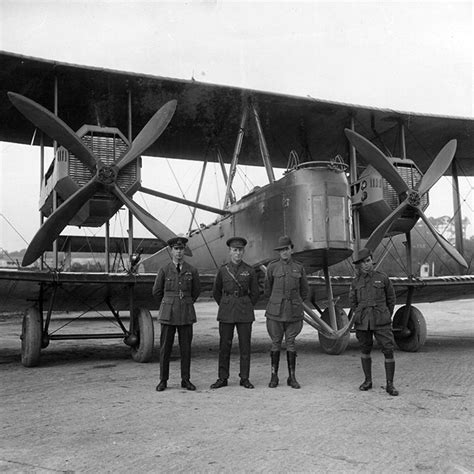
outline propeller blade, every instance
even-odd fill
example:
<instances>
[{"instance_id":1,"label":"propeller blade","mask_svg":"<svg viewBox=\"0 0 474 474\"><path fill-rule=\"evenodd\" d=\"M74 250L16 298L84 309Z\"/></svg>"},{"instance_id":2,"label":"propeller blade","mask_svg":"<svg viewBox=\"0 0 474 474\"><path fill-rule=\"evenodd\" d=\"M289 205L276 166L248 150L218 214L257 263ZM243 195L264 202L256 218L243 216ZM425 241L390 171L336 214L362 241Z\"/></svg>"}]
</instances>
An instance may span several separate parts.
<instances>
[{"instance_id":1,"label":"propeller blade","mask_svg":"<svg viewBox=\"0 0 474 474\"><path fill-rule=\"evenodd\" d=\"M47 109L32 100L17 93L8 92L8 96L13 105L28 119L37 127L72 153L86 166L95 174L97 161L95 157L89 149L69 126Z\"/></svg>"},{"instance_id":2,"label":"propeller blade","mask_svg":"<svg viewBox=\"0 0 474 474\"><path fill-rule=\"evenodd\" d=\"M93 179L73 194L53 212L40 228L33 238L27 249L22 262L22 266L26 266L31 264L42 255L42 254L57 238L61 232L86 202L92 197L99 187L100 183Z\"/></svg>"},{"instance_id":3,"label":"propeller blade","mask_svg":"<svg viewBox=\"0 0 474 474\"><path fill-rule=\"evenodd\" d=\"M388 216L384 219L372 233L364 246L373 252L374 252L383 239L393 223L394 223L403 212L408 205L408 201L405 200Z\"/></svg>"},{"instance_id":4,"label":"propeller blade","mask_svg":"<svg viewBox=\"0 0 474 474\"><path fill-rule=\"evenodd\" d=\"M448 142L441 150L436 157L422 178L419 184L418 189L419 194L422 195L429 191L434 184L440 179L451 163L456 151L457 145L457 140L453 139Z\"/></svg>"},{"instance_id":5,"label":"propeller blade","mask_svg":"<svg viewBox=\"0 0 474 474\"><path fill-rule=\"evenodd\" d=\"M443 248L457 263L465 268L468 268L468 265L463 256L442 236L438 232L426 216L420 209L416 209L418 214L424 222L431 232L437 241Z\"/></svg>"},{"instance_id":6,"label":"propeller blade","mask_svg":"<svg viewBox=\"0 0 474 474\"><path fill-rule=\"evenodd\" d=\"M345 132L346 136L350 142L370 165L371 165L386 179L399 195L409 190L409 188L394 166L390 162L382 151L367 139L350 129L345 128Z\"/></svg>"},{"instance_id":7,"label":"propeller blade","mask_svg":"<svg viewBox=\"0 0 474 474\"><path fill-rule=\"evenodd\" d=\"M119 170L139 156L154 143L167 127L173 116L177 105L177 100L171 100L164 105L158 110L141 131L132 143L130 147L125 154L121 157L117 163L117 166Z\"/></svg>"},{"instance_id":8,"label":"propeller blade","mask_svg":"<svg viewBox=\"0 0 474 474\"><path fill-rule=\"evenodd\" d=\"M142 224L147 229L160 240L166 243L170 239L177 236L168 227L156 219L148 212L131 199L116 185L112 190L113 192Z\"/></svg>"}]
</instances>

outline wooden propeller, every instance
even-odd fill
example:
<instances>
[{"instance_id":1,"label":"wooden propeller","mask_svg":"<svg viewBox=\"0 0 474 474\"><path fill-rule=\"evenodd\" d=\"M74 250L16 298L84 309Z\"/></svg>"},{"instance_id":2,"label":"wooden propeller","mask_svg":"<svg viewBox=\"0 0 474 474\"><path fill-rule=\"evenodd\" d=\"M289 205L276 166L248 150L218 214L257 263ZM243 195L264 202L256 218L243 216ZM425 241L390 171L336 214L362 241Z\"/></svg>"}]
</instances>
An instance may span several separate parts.
<instances>
[{"instance_id":1,"label":"wooden propeller","mask_svg":"<svg viewBox=\"0 0 474 474\"><path fill-rule=\"evenodd\" d=\"M69 126L43 106L26 97L16 93L8 92L8 96L13 105L28 119L38 128L67 149L72 153L86 166L93 172L96 172L97 159L84 143Z\"/></svg>"},{"instance_id":2,"label":"wooden propeller","mask_svg":"<svg viewBox=\"0 0 474 474\"><path fill-rule=\"evenodd\" d=\"M346 128L345 133L350 142L370 165L376 169L393 187L401 199L399 206L379 224L370 236L365 246L373 251L377 248L391 227L407 208L413 209L420 218L424 221L428 228L442 248L459 264L466 268L469 266L463 257L447 240L443 238L431 224L421 208L421 197L430 190L433 185L440 179L451 163L456 151L457 141L452 139L442 148L414 190L410 189L398 172L383 152L371 142L352 130Z\"/></svg>"},{"instance_id":3,"label":"wooden propeller","mask_svg":"<svg viewBox=\"0 0 474 474\"><path fill-rule=\"evenodd\" d=\"M95 174L90 181L73 194L53 212L37 232L28 247L22 262L23 267L31 264L52 244L81 208L100 188L104 188L120 200L143 225L154 235L159 239L165 242L176 235L166 226L155 218L125 194L117 184L117 179L121 170L144 152L163 132L169 123L176 109L177 100L170 101L158 110L135 139L127 151L113 165L107 165L95 156L70 127L44 107L21 95L9 91L8 96L13 104L20 112L40 129L70 151L86 166Z\"/></svg>"}]
</instances>

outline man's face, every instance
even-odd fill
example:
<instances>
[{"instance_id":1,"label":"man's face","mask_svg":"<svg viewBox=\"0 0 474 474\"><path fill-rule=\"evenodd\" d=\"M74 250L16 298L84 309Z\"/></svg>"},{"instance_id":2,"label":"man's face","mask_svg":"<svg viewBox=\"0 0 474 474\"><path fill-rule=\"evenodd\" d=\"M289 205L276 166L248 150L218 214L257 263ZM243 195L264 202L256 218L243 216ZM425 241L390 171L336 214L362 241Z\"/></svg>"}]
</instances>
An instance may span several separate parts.
<instances>
[{"instance_id":1,"label":"man's face","mask_svg":"<svg viewBox=\"0 0 474 474\"><path fill-rule=\"evenodd\" d=\"M173 260L177 262L181 262L183 260L184 254L184 247L180 246L174 246L176 247L172 247L171 251Z\"/></svg>"},{"instance_id":2,"label":"man's face","mask_svg":"<svg viewBox=\"0 0 474 474\"><path fill-rule=\"evenodd\" d=\"M291 256L292 251L291 246L288 246L283 249L279 250L280 258L285 261L289 260Z\"/></svg>"},{"instance_id":3,"label":"man's face","mask_svg":"<svg viewBox=\"0 0 474 474\"><path fill-rule=\"evenodd\" d=\"M373 261L371 256L369 256L360 262L360 267L362 271L362 272L366 273L370 272L373 268Z\"/></svg>"},{"instance_id":4,"label":"man's face","mask_svg":"<svg viewBox=\"0 0 474 474\"><path fill-rule=\"evenodd\" d=\"M230 247L229 251L231 262L235 264L239 264L242 261L245 250L243 247Z\"/></svg>"}]
</instances>

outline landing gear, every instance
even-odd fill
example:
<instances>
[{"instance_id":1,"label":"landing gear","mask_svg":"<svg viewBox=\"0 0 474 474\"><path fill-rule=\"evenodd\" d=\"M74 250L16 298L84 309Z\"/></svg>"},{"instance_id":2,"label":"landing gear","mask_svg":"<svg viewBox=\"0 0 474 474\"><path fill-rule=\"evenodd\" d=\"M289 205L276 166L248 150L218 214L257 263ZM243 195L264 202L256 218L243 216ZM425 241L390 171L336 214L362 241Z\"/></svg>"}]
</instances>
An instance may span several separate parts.
<instances>
[{"instance_id":1,"label":"landing gear","mask_svg":"<svg viewBox=\"0 0 474 474\"><path fill-rule=\"evenodd\" d=\"M152 357L154 342L154 329L152 317L150 311L144 308L138 308L133 311L133 324L130 332L124 326L117 312L112 310L114 316L122 331L119 333L96 333L87 334L83 332L72 334L48 334L48 330L51 317L51 311L49 311L43 325L43 313L36 307L31 307L24 315L22 326L21 341L21 362L24 367L34 367L39 365L41 349L46 348L49 344L50 340L72 340L125 338L125 343L131 347L131 354L133 359L137 362L149 362Z\"/></svg>"},{"instance_id":2,"label":"landing gear","mask_svg":"<svg viewBox=\"0 0 474 474\"><path fill-rule=\"evenodd\" d=\"M407 306L401 306L396 312L393 318L393 329L395 342L401 350L409 352L417 352L425 343L427 335L426 321L421 312L416 307L410 306L406 328L403 323Z\"/></svg>"},{"instance_id":3,"label":"landing gear","mask_svg":"<svg viewBox=\"0 0 474 474\"><path fill-rule=\"evenodd\" d=\"M320 345L324 352L331 355L339 355L344 352L348 345L350 337L350 333L349 331L341 337L336 339L332 339L325 337L319 330L318 334ZM337 330L341 329L348 324L349 320L347 315L343 309L336 305L335 308ZM321 318L325 323L330 324L329 308L326 308L321 315Z\"/></svg>"},{"instance_id":4,"label":"landing gear","mask_svg":"<svg viewBox=\"0 0 474 474\"><path fill-rule=\"evenodd\" d=\"M24 367L33 367L39 364L41 348L42 348L42 332L43 324L41 312L35 307L32 307L28 309L23 318L21 340L21 362Z\"/></svg>"},{"instance_id":5,"label":"landing gear","mask_svg":"<svg viewBox=\"0 0 474 474\"><path fill-rule=\"evenodd\" d=\"M152 317L150 311L144 308L136 308L133 315L134 319L134 327L133 336L137 337L135 343L131 348L131 354L134 361L144 363L149 362L152 357L154 341L154 329Z\"/></svg>"}]
</instances>

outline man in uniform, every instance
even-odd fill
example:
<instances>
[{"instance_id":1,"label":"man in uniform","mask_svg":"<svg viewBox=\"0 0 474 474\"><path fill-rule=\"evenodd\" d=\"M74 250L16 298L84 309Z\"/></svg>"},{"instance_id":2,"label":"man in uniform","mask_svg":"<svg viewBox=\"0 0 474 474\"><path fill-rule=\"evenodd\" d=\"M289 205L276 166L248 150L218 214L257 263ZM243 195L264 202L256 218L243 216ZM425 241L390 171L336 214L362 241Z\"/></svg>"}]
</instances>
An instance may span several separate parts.
<instances>
[{"instance_id":1,"label":"man in uniform","mask_svg":"<svg viewBox=\"0 0 474 474\"><path fill-rule=\"evenodd\" d=\"M301 332L303 324L303 301L307 299L309 294L309 287L305 271L302 265L291 258L293 246L291 239L286 235L279 238L278 245L274 250L279 252L280 259L269 264L265 281L265 294L269 299L265 313L268 333L272 341L271 352L271 379L269 383L270 388L276 388L279 382L278 373L282 340L285 335L289 376L286 383L293 388L299 389L300 385L295 378L296 354L295 338Z\"/></svg>"},{"instance_id":2,"label":"man in uniform","mask_svg":"<svg viewBox=\"0 0 474 474\"><path fill-rule=\"evenodd\" d=\"M351 285L349 297L351 307L354 312L354 319L356 334L361 350L361 361L365 379L358 389L366 391L372 388L371 365L372 367L371 353L374 336L380 345L385 358L386 392L393 396L397 396L398 392L393 385L393 381L395 369L394 352L394 340L391 325L391 317L394 309L396 297L394 290L389 278L384 273L374 270L371 251L366 248L362 248L353 261L358 272Z\"/></svg>"},{"instance_id":3,"label":"man in uniform","mask_svg":"<svg viewBox=\"0 0 474 474\"><path fill-rule=\"evenodd\" d=\"M200 293L200 282L197 270L184 260L184 251L188 239L181 237L174 237L167 242L171 250L172 261L158 271L153 288L153 295L156 299L160 310L159 315L159 320L161 324L160 349L160 381L156 388L158 392L166 389L169 376L169 364L176 331L177 329L181 358L181 387L191 391L197 389L190 381L191 345L193 334L193 325L196 321L194 304Z\"/></svg>"},{"instance_id":4,"label":"man in uniform","mask_svg":"<svg viewBox=\"0 0 474 474\"><path fill-rule=\"evenodd\" d=\"M216 389L227 386L228 382L231 347L235 328L238 334L240 358L240 385L248 389L254 389L253 384L249 381L251 346L251 334L253 321L255 320L254 307L259 297L259 287L256 273L253 268L242 260L247 240L241 237L232 237L225 242L229 248L230 262L220 268L215 279L213 289L213 296L219 306L217 317L219 324L219 333L220 337L218 367L218 380L209 388Z\"/></svg>"}]
</instances>

